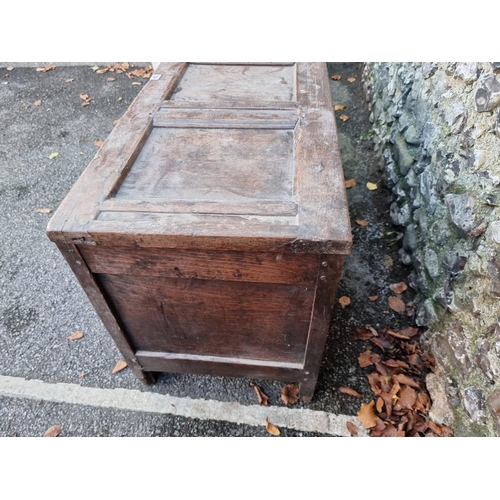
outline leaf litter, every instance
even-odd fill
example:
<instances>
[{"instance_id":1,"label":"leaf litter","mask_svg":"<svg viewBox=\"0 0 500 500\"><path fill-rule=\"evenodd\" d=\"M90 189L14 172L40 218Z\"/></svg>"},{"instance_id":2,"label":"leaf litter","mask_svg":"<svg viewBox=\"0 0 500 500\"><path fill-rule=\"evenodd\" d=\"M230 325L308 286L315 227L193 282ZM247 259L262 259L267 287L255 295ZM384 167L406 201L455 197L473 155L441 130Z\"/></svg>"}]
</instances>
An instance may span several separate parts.
<instances>
[{"instance_id":1,"label":"leaf litter","mask_svg":"<svg viewBox=\"0 0 500 500\"><path fill-rule=\"evenodd\" d=\"M430 420L431 399L425 385L425 378L428 373L434 371L434 357L421 348L420 339L421 329L409 326L398 331L387 327L376 330L369 325L354 330L353 335L355 339L370 342L380 349L380 353L368 349L359 355L358 361L367 378L375 399L361 405L358 415L361 424L370 431L372 437L417 437L454 436L454 431L445 425L435 423Z\"/></svg>"},{"instance_id":2,"label":"leaf litter","mask_svg":"<svg viewBox=\"0 0 500 500\"><path fill-rule=\"evenodd\" d=\"M259 386L251 382L250 386L254 388L259 404L263 406L267 406L268 404L269 397L265 394Z\"/></svg>"}]
</instances>

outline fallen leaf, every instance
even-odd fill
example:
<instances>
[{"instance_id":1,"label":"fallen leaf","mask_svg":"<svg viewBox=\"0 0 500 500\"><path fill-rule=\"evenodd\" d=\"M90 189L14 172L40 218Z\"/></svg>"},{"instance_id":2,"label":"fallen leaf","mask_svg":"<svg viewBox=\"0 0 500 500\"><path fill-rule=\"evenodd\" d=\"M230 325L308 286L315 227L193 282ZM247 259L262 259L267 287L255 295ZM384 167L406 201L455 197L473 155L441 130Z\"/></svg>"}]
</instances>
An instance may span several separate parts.
<instances>
[{"instance_id":1,"label":"fallen leaf","mask_svg":"<svg viewBox=\"0 0 500 500\"><path fill-rule=\"evenodd\" d=\"M87 374L83 372L79 374L79 378L84 378L86 375Z\"/></svg>"},{"instance_id":2,"label":"fallen leaf","mask_svg":"<svg viewBox=\"0 0 500 500\"><path fill-rule=\"evenodd\" d=\"M67 83L69 83L74 81L74 78L69 78L64 81Z\"/></svg>"},{"instance_id":3,"label":"fallen leaf","mask_svg":"<svg viewBox=\"0 0 500 500\"><path fill-rule=\"evenodd\" d=\"M142 84L141 82L132 82L132 85L139 86L143 85Z\"/></svg>"},{"instance_id":4,"label":"fallen leaf","mask_svg":"<svg viewBox=\"0 0 500 500\"><path fill-rule=\"evenodd\" d=\"M384 405L384 401L383 398L379 397L377 399L376 405L376 409L378 413L381 413L383 409Z\"/></svg>"},{"instance_id":5,"label":"fallen leaf","mask_svg":"<svg viewBox=\"0 0 500 500\"><path fill-rule=\"evenodd\" d=\"M396 283L392 284L389 286L390 290L397 294L400 294L407 290L407 285L403 282L399 282L401 283Z\"/></svg>"},{"instance_id":6,"label":"fallen leaf","mask_svg":"<svg viewBox=\"0 0 500 500\"><path fill-rule=\"evenodd\" d=\"M100 68L96 65L92 66L91 69L95 72Z\"/></svg>"},{"instance_id":7,"label":"fallen leaf","mask_svg":"<svg viewBox=\"0 0 500 500\"><path fill-rule=\"evenodd\" d=\"M400 333L407 336L411 338L412 337L418 334L419 330L417 327L408 327L398 332Z\"/></svg>"},{"instance_id":8,"label":"fallen leaf","mask_svg":"<svg viewBox=\"0 0 500 500\"><path fill-rule=\"evenodd\" d=\"M347 81L351 83L352 83L357 80L355 79L357 78L352 77L348 77L350 78L347 78Z\"/></svg>"},{"instance_id":9,"label":"fallen leaf","mask_svg":"<svg viewBox=\"0 0 500 500\"><path fill-rule=\"evenodd\" d=\"M258 385L252 383L250 384L254 389L258 399L259 405L267 406L268 404L268 397L262 390Z\"/></svg>"},{"instance_id":10,"label":"fallen leaf","mask_svg":"<svg viewBox=\"0 0 500 500\"><path fill-rule=\"evenodd\" d=\"M53 425L47 429L44 435L44 437L58 437L62 430L62 426L58 425Z\"/></svg>"},{"instance_id":11,"label":"fallen leaf","mask_svg":"<svg viewBox=\"0 0 500 500\"><path fill-rule=\"evenodd\" d=\"M345 109L346 107L346 106L341 104L337 104L335 105L334 106L334 110L337 111L341 111Z\"/></svg>"},{"instance_id":12,"label":"fallen leaf","mask_svg":"<svg viewBox=\"0 0 500 500\"><path fill-rule=\"evenodd\" d=\"M368 297L370 301L374 302L375 301L379 299L379 295L372 295L374 296L370 296Z\"/></svg>"},{"instance_id":13,"label":"fallen leaf","mask_svg":"<svg viewBox=\"0 0 500 500\"><path fill-rule=\"evenodd\" d=\"M373 400L366 404L362 404L360 409L358 412L358 417L361 423L364 427L368 429L376 426L378 419L377 415L375 414L374 407L375 403Z\"/></svg>"},{"instance_id":14,"label":"fallen leaf","mask_svg":"<svg viewBox=\"0 0 500 500\"><path fill-rule=\"evenodd\" d=\"M344 122L348 120L349 118L349 116L344 114L343 114L338 117Z\"/></svg>"},{"instance_id":15,"label":"fallen leaf","mask_svg":"<svg viewBox=\"0 0 500 500\"><path fill-rule=\"evenodd\" d=\"M109 68L103 68L98 70L97 69L96 74L100 75L101 74L107 73L109 70Z\"/></svg>"},{"instance_id":16,"label":"fallen leaf","mask_svg":"<svg viewBox=\"0 0 500 500\"><path fill-rule=\"evenodd\" d=\"M345 296L341 296L338 301L342 308L342 309L349 305L350 305L351 301L349 297Z\"/></svg>"},{"instance_id":17,"label":"fallen leaf","mask_svg":"<svg viewBox=\"0 0 500 500\"><path fill-rule=\"evenodd\" d=\"M390 256L386 255L385 257L384 255L384 267L387 269L391 268L393 265L393 260Z\"/></svg>"},{"instance_id":18,"label":"fallen leaf","mask_svg":"<svg viewBox=\"0 0 500 500\"><path fill-rule=\"evenodd\" d=\"M376 372L373 372L369 374L368 373L367 377L369 384L371 388L374 393L375 394L379 396L382 394L382 390L380 386L381 382L381 378L380 374Z\"/></svg>"},{"instance_id":19,"label":"fallen leaf","mask_svg":"<svg viewBox=\"0 0 500 500\"><path fill-rule=\"evenodd\" d=\"M15 68L11 67L7 67L7 69L6 67L7 71L11 71Z\"/></svg>"},{"instance_id":20,"label":"fallen leaf","mask_svg":"<svg viewBox=\"0 0 500 500\"><path fill-rule=\"evenodd\" d=\"M408 369L410 368L408 364L401 360L389 359L382 362L384 363L384 364L392 368L401 368Z\"/></svg>"},{"instance_id":21,"label":"fallen leaf","mask_svg":"<svg viewBox=\"0 0 500 500\"><path fill-rule=\"evenodd\" d=\"M42 102L41 100L38 100L34 102L34 105L38 107L39 106L41 106Z\"/></svg>"},{"instance_id":22,"label":"fallen leaf","mask_svg":"<svg viewBox=\"0 0 500 500\"><path fill-rule=\"evenodd\" d=\"M377 183L375 183L367 182L366 187L371 191L379 189Z\"/></svg>"},{"instance_id":23,"label":"fallen leaf","mask_svg":"<svg viewBox=\"0 0 500 500\"><path fill-rule=\"evenodd\" d=\"M393 375L393 378L401 384L409 386L418 389L420 389L420 384L418 383L412 378L404 374L395 374L397 375Z\"/></svg>"},{"instance_id":24,"label":"fallen leaf","mask_svg":"<svg viewBox=\"0 0 500 500\"><path fill-rule=\"evenodd\" d=\"M35 212L45 214L51 213L52 211L52 209L50 208L39 208L35 209Z\"/></svg>"},{"instance_id":25,"label":"fallen leaf","mask_svg":"<svg viewBox=\"0 0 500 500\"><path fill-rule=\"evenodd\" d=\"M342 387L339 387L339 391L344 394L359 398L361 398L364 396L357 391L349 387L344 386L340 386Z\"/></svg>"},{"instance_id":26,"label":"fallen leaf","mask_svg":"<svg viewBox=\"0 0 500 500\"><path fill-rule=\"evenodd\" d=\"M390 296L388 300L388 304L390 308L399 313L404 312L406 307L404 303L400 298L392 296Z\"/></svg>"},{"instance_id":27,"label":"fallen leaf","mask_svg":"<svg viewBox=\"0 0 500 500\"><path fill-rule=\"evenodd\" d=\"M280 431L278 427L271 423L267 417L266 419L266 429L268 433L274 436L278 436L280 435Z\"/></svg>"},{"instance_id":28,"label":"fallen leaf","mask_svg":"<svg viewBox=\"0 0 500 500\"><path fill-rule=\"evenodd\" d=\"M356 185L356 181L353 177L353 179L348 179L350 180L345 181L345 188L348 189L354 187Z\"/></svg>"},{"instance_id":29,"label":"fallen leaf","mask_svg":"<svg viewBox=\"0 0 500 500\"><path fill-rule=\"evenodd\" d=\"M380 355L377 354L372 352L371 350L367 350L362 353L358 356L358 362L361 368L365 368L381 361Z\"/></svg>"},{"instance_id":30,"label":"fallen leaf","mask_svg":"<svg viewBox=\"0 0 500 500\"><path fill-rule=\"evenodd\" d=\"M121 361L118 361L112 371L112 374L118 373L127 367L127 362L123 360L119 360Z\"/></svg>"},{"instance_id":31,"label":"fallen leaf","mask_svg":"<svg viewBox=\"0 0 500 500\"><path fill-rule=\"evenodd\" d=\"M81 93L80 96L81 99L85 100L89 99L89 95L84 93Z\"/></svg>"},{"instance_id":32,"label":"fallen leaf","mask_svg":"<svg viewBox=\"0 0 500 500\"><path fill-rule=\"evenodd\" d=\"M487 227L487 223L486 221L482 221L480 224L471 230L470 235L471 237L476 238L480 236L486 231Z\"/></svg>"},{"instance_id":33,"label":"fallen leaf","mask_svg":"<svg viewBox=\"0 0 500 500\"><path fill-rule=\"evenodd\" d=\"M58 156L58 152L54 152L49 155L49 159L51 159L51 160L57 157Z\"/></svg>"},{"instance_id":34,"label":"fallen leaf","mask_svg":"<svg viewBox=\"0 0 500 500\"><path fill-rule=\"evenodd\" d=\"M94 143L95 146L99 148L104 144L104 141L102 140L95 140Z\"/></svg>"},{"instance_id":35,"label":"fallen leaf","mask_svg":"<svg viewBox=\"0 0 500 500\"><path fill-rule=\"evenodd\" d=\"M75 331L74 333L67 337L67 339L71 341L79 339L83 337L85 335L80 331Z\"/></svg>"},{"instance_id":36,"label":"fallen leaf","mask_svg":"<svg viewBox=\"0 0 500 500\"><path fill-rule=\"evenodd\" d=\"M386 339L378 338L371 338L368 340L384 351L392 347L392 342Z\"/></svg>"},{"instance_id":37,"label":"fallen leaf","mask_svg":"<svg viewBox=\"0 0 500 500\"><path fill-rule=\"evenodd\" d=\"M392 330L388 329L386 331L387 334L392 336L398 338L405 340L410 340L410 337L409 337L405 335L400 332L396 332Z\"/></svg>"},{"instance_id":38,"label":"fallen leaf","mask_svg":"<svg viewBox=\"0 0 500 500\"><path fill-rule=\"evenodd\" d=\"M336 81L341 80L341 75L335 74L337 75L332 75L332 80Z\"/></svg>"},{"instance_id":39,"label":"fallen leaf","mask_svg":"<svg viewBox=\"0 0 500 500\"><path fill-rule=\"evenodd\" d=\"M56 68L56 66L48 66L44 67L37 67L36 70L38 72L47 72L52 70Z\"/></svg>"},{"instance_id":40,"label":"fallen leaf","mask_svg":"<svg viewBox=\"0 0 500 500\"><path fill-rule=\"evenodd\" d=\"M299 387L293 384L288 384L282 388L281 394L281 398L285 405L295 404L299 399Z\"/></svg>"},{"instance_id":41,"label":"fallen leaf","mask_svg":"<svg viewBox=\"0 0 500 500\"><path fill-rule=\"evenodd\" d=\"M124 62L120 64L120 66L123 70L127 70L129 67L130 66L128 62Z\"/></svg>"},{"instance_id":42,"label":"fallen leaf","mask_svg":"<svg viewBox=\"0 0 500 500\"><path fill-rule=\"evenodd\" d=\"M367 225L368 227L368 222L365 220L356 220L355 222L360 226L366 227Z\"/></svg>"},{"instance_id":43,"label":"fallen leaf","mask_svg":"<svg viewBox=\"0 0 500 500\"><path fill-rule=\"evenodd\" d=\"M112 82L116 80L116 78L114 77L108 77L107 80L108 82Z\"/></svg>"},{"instance_id":44,"label":"fallen leaf","mask_svg":"<svg viewBox=\"0 0 500 500\"><path fill-rule=\"evenodd\" d=\"M376 330L370 325L366 325L366 327L362 328L358 328L355 330L353 335L355 340L364 340L362 341L368 340L375 336L375 337L379 335L378 334Z\"/></svg>"},{"instance_id":45,"label":"fallen leaf","mask_svg":"<svg viewBox=\"0 0 500 500\"><path fill-rule=\"evenodd\" d=\"M86 101L82 103L81 106L82 107L87 107L90 103L90 101Z\"/></svg>"},{"instance_id":46,"label":"fallen leaf","mask_svg":"<svg viewBox=\"0 0 500 500\"><path fill-rule=\"evenodd\" d=\"M352 436L358 436L358 430L357 426L353 423L349 421L347 422L346 423L346 427L349 432Z\"/></svg>"},{"instance_id":47,"label":"fallen leaf","mask_svg":"<svg viewBox=\"0 0 500 500\"><path fill-rule=\"evenodd\" d=\"M415 390L409 386L405 386L400 390L399 395L399 402L403 408L412 409L417 400L417 394Z\"/></svg>"}]
</instances>

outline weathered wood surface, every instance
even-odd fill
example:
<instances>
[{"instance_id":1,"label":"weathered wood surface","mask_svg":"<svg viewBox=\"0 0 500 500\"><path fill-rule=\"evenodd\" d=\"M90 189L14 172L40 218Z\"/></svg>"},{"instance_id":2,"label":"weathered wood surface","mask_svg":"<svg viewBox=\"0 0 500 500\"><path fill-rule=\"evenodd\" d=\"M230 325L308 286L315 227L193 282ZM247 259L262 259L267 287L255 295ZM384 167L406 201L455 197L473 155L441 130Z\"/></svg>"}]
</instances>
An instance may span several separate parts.
<instances>
[{"instance_id":1,"label":"weathered wood surface","mask_svg":"<svg viewBox=\"0 0 500 500\"><path fill-rule=\"evenodd\" d=\"M81 246L80 251L91 273L130 276L153 276L169 278L197 279L259 283L309 285L315 285L317 276L318 256L313 254L298 256L291 254L277 254L250 252L210 252L149 248L112 247L100 246Z\"/></svg>"},{"instance_id":2,"label":"weathered wood surface","mask_svg":"<svg viewBox=\"0 0 500 500\"><path fill-rule=\"evenodd\" d=\"M314 295L314 286L307 286L186 279L175 279L152 276L124 276L101 274L95 278L106 292L125 327L136 350L214 355L255 359L294 362L303 362Z\"/></svg>"},{"instance_id":3,"label":"weathered wood surface","mask_svg":"<svg viewBox=\"0 0 500 500\"><path fill-rule=\"evenodd\" d=\"M221 357L167 353L162 353L150 351L138 351L136 355L142 366L151 371L190 373L223 376L235 376L258 379L267 379L280 380L284 382L300 382L302 375L302 363L293 363L262 361L250 359L226 358Z\"/></svg>"}]
</instances>

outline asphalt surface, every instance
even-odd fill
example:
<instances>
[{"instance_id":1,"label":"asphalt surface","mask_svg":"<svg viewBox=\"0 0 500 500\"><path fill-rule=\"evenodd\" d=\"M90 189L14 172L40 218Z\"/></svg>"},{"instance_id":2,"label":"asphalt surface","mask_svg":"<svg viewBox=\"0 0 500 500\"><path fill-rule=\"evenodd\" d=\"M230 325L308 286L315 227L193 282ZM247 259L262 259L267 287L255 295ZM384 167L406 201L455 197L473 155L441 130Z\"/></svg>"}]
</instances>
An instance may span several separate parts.
<instances>
[{"instance_id":1,"label":"asphalt surface","mask_svg":"<svg viewBox=\"0 0 500 500\"><path fill-rule=\"evenodd\" d=\"M93 387L134 389L175 396L256 405L255 393L246 379L175 374L162 374L154 386L145 388L128 369L113 375L112 369L121 356L56 247L44 234L51 214L38 213L37 209L49 208L54 211L97 151L94 141L104 140L145 83L141 78L130 79L126 74L98 75L88 66L58 66L48 72L38 72L32 67L0 68L0 211L2 222L0 251L0 375ZM366 181L379 181L380 174L372 152L368 116L361 89L359 64L337 63L329 66L330 74L342 74L342 80L331 81L334 103L346 104L347 121L337 120L346 179L356 177L357 185L348 191L354 237L354 250L347 259L338 295L348 295L352 304L343 309L337 305L332 315L331 329L315 396L310 404L298 403L294 408L306 408L338 414L356 415L361 402L369 402L372 396L364 374L358 366L357 357L368 346L352 338L353 329L366 324L399 326L411 323L411 319L392 312L387 306L388 284L404 279L406 271L397 266L397 245L388 218L390 194L382 187L372 193L365 188ZM0 397L0 435L39 436L54 422L63 425L63 436L118 436L268 436L264 427L238 425L222 421L190 419L183 417L6 397ZM281 382L259 381L272 406L283 406L280 396ZM339 393L338 386L349 386L364 394L361 400ZM282 428L282 435L318 435ZM67 337L75 331L84 332L84 338L70 342ZM91 105L82 108L81 93L92 97ZM367 219L369 227L356 226L355 219ZM369 302L368 295L381 295L377 302ZM383 266L391 254L395 265ZM356 77L355 83L346 82L350 76Z\"/></svg>"}]
</instances>

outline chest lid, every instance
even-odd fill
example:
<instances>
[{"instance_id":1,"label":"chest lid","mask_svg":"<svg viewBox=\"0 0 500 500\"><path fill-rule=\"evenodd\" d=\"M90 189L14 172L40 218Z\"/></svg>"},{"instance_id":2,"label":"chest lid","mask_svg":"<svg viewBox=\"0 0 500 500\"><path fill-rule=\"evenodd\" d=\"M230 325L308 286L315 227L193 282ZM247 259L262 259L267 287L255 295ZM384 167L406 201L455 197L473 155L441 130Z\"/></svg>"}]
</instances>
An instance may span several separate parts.
<instances>
[{"instance_id":1,"label":"chest lid","mask_svg":"<svg viewBox=\"0 0 500 500\"><path fill-rule=\"evenodd\" d=\"M321 63L162 63L119 122L51 219L47 232L51 239L75 243L217 250L271 250L287 252L349 253L351 236L342 170L326 65Z\"/></svg>"}]
</instances>

